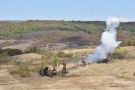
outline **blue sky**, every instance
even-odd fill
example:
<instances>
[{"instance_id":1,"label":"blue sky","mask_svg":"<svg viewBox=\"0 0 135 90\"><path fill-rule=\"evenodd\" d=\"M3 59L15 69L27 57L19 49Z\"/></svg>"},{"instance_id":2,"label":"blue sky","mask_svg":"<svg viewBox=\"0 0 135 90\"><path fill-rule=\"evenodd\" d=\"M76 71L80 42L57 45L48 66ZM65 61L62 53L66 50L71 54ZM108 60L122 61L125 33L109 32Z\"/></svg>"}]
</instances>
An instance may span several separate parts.
<instances>
[{"instance_id":1,"label":"blue sky","mask_svg":"<svg viewBox=\"0 0 135 90\"><path fill-rule=\"evenodd\" d=\"M135 19L135 0L0 0L0 20L40 20L84 20L88 21L99 20L106 20L107 17L112 16L116 16L120 18L133 19Z\"/></svg>"}]
</instances>

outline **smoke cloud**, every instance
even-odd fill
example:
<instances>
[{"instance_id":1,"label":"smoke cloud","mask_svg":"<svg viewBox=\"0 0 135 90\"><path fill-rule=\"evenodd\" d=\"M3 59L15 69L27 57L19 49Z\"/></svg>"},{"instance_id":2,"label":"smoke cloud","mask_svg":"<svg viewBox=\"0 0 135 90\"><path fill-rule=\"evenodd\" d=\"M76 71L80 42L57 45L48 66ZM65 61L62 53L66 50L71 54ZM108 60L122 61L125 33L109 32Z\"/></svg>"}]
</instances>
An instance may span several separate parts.
<instances>
[{"instance_id":1,"label":"smoke cloud","mask_svg":"<svg viewBox=\"0 0 135 90\"><path fill-rule=\"evenodd\" d=\"M95 50L93 54L94 55L88 55L84 60L87 62L85 63L89 63L100 62L107 58L108 53L109 54L112 54L116 48L120 45L121 41L116 41L117 37L116 39L117 30L116 32L116 27L118 27L120 23L119 24L120 20L120 19L116 17L109 17L108 19L107 17L106 24L107 28L106 29L102 34L101 39L101 45L98 46Z\"/></svg>"}]
</instances>

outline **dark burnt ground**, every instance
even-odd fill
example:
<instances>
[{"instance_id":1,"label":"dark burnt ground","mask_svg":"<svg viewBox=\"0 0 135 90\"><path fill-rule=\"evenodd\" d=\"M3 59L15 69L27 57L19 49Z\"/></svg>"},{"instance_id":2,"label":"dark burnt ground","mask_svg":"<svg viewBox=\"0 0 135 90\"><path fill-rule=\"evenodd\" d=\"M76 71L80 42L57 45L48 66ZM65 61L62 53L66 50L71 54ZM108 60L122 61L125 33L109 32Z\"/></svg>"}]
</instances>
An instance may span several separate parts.
<instances>
[{"instance_id":1,"label":"dark burnt ground","mask_svg":"<svg viewBox=\"0 0 135 90\"><path fill-rule=\"evenodd\" d=\"M45 44L51 43L55 44L56 43L73 44L76 44L77 47L87 46L98 45L100 44L100 40L101 36L102 33L90 34L82 32L65 31L64 31L56 30L51 30L47 31L40 31L27 34L24 35L22 39L28 40L26 39L36 40L37 42L32 45L38 47L43 47L47 45ZM121 40L123 41L128 39L130 37L127 35L122 33L118 33L117 35L117 39L121 41Z\"/></svg>"},{"instance_id":2,"label":"dark burnt ground","mask_svg":"<svg viewBox=\"0 0 135 90\"><path fill-rule=\"evenodd\" d=\"M49 43L53 43L53 44L57 43L70 44L77 44L79 47L87 45L87 46L94 45L98 45L100 42L100 38L101 34L100 33L98 34L89 34L82 32L65 31L54 30L51 30L47 31L41 31L30 33L23 35L23 37L19 40L32 40L37 42L33 44L33 46L40 47L44 47Z\"/></svg>"},{"instance_id":3,"label":"dark burnt ground","mask_svg":"<svg viewBox=\"0 0 135 90\"><path fill-rule=\"evenodd\" d=\"M50 47L59 47L59 49L68 48L76 48L76 47L78 48L86 46L98 45L100 44L100 40L101 36L102 33L98 33L90 34L80 31L80 32L67 31L53 30L48 30L46 31L38 31L30 33L25 34L24 33L20 39L17 39L17 41L10 43L8 41L8 45L7 43L1 44L1 46L10 46L14 45L27 43L31 42L35 42L30 46L32 47L36 47L40 48L42 47L46 47L47 43L48 45L49 43ZM129 36L125 34L127 33L118 33L117 35L117 39L123 41L128 39L129 37ZM60 43L58 44L55 43ZM63 46L64 45L66 46Z\"/></svg>"}]
</instances>

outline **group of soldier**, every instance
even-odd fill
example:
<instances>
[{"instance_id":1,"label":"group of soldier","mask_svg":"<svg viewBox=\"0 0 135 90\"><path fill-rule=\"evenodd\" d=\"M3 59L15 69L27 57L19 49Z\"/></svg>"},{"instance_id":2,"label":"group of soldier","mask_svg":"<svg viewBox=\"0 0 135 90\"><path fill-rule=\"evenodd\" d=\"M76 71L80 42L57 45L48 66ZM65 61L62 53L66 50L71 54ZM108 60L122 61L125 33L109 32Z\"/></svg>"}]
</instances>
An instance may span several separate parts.
<instances>
[{"instance_id":1,"label":"group of soldier","mask_svg":"<svg viewBox=\"0 0 135 90\"><path fill-rule=\"evenodd\" d=\"M51 77L55 76L58 72L54 66L52 69L48 67L43 68L45 69L39 71L39 74L42 76L47 76ZM64 76L67 72L66 63L64 60L62 63L63 67L61 72Z\"/></svg>"},{"instance_id":2,"label":"group of soldier","mask_svg":"<svg viewBox=\"0 0 135 90\"><path fill-rule=\"evenodd\" d=\"M54 66L51 70L49 67L45 67L47 68L44 68L44 70L42 70L38 73L42 76L47 76L52 77L58 74L58 72ZM62 75L65 75L67 72L66 62L64 61L63 60L61 64L63 65L61 72ZM81 59L81 64L82 62L81 66L85 67L86 64L84 59Z\"/></svg>"}]
</instances>

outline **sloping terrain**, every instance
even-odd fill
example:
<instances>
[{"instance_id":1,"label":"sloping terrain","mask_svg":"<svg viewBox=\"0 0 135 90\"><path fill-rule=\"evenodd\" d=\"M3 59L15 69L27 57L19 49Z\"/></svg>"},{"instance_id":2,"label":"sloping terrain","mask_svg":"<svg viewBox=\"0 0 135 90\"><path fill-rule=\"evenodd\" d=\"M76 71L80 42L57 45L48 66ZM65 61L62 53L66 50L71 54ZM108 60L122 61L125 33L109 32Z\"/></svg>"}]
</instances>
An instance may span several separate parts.
<instances>
[{"instance_id":1,"label":"sloping terrain","mask_svg":"<svg viewBox=\"0 0 135 90\"><path fill-rule=\"evenodd\" d=\"M53 50L57 49L74 48L78 48L86 46L96 45L100 44L100 38L102 33L105 29L105 22L103 21L67 21L41 20L27 20L29 21L15 22L9 21L6 22L0 21L0 42L4 42L2 43L0 43L0 47L11 48L19 48L23 50L32 47L38 47L44 49L53 49ZM118 32L117 36L119 41L120 40L124 41L127 40L133 40L134 38L135 33L134 25L135 27L135 22L124 22L126 23L121 23L119 27L117 28Z\"/></svg>"},{"instance_id":2,"label":"sloping terrain","mask_svg":"<svg viewBox=\"0 0 135 90\"><path fill-rule=\"evenodd\" d=\"M76 57L76 61L74 58L62 58L63 61L63 59L67 59L67 60L71 59L72 61L67 62L68 73L64 76L60 74L55 77L51 78L52 77L42 77L37 74L39 73L32 73L30 77L25 78L18 75L11 75L9 70L16 67L19 62L25 62L22 64L25 64L31 67L36 67L36 65L40 65L41 61L42 55L36 54L35 53L25 54L14 56L15 62L13 62L17 64L13 64L7 63L9 64L0 65L0 90L43 90L47 89L52 90L56 89L61 90L87 90L85 89L92 90L135 90L135 62L134 58L135 54L135 47L124 47L121 49L127 49L128 51L127 56L129 52L133 56L129 58L118 59L118 58L113 61L114 62L104 63L95 63L85 66L87 67L82 67L80 66L74 69L71 69L71 67L78 64L77 60L78 58L78 61L81 56ZM15 48L23 50L28 49L31 47L37 47L42 49L42 50L46 49L54 51L55 50L60 50L65 52L66 53L78 53L78 55L83 55L83 54L79 52L88 52L92 53L94 48L90 49L85 48L91 46L97 45L96 46L100 44L100 38L102 33L105 28L105 22L82 22L76 21L78 22L70 21L72 22L56 21L28 21L24 22L16 23L4 22L0 22L0 39L1 37L0 43L0 47L2 47L2 49L9 48ZM117 39L123 41L129 39L133 39L134 37L134 23L135 25L134 21L133 23L126 23L121 25L118 29L120 30L117 35L118 37ZM59 70L61 70L63 65L59 65ZM68 50L62 50L64 49L70 49Z\"/></svg>"},{"instance_id":3,"label":"sloping terrain","mask_svg":"<svg viewBox=\"0 0 135 90\"><path fill-rule=\"evenodd\" d=\"M17 39L13 41L15 42L9 42L9 40L3 40L3 43L2 40L1 41L2 43L0 44L3 49L8 48L15 48L23 50L27 49L31 47L45 48L50 49L50 48L53 49L52 47L59 49L70 48L78 48L86 46L96 45L99 44L100 38L100 34L90 34L92 35L82 32L78 32L66 31L54 30L51 30L47 31L39 31L31 33L25 34L23 35L21 39ZM60 48L57 48L58 47Z\"/></svg>"},{"instance_id":4,"label":"sloping terrain","mask_svg":"<svg viewBox=\"0 0 135 90\"><path fill-rule=\"evenodd\" d=\"M18 39L13 39L1 40L0 46L4 49L7 48L11 48L20 49L24 51L25 50L31 47L37 47L42 49L53 50L58 50L68 48L83 48L87 46L99 45L100 44L100 40L101 36L102 33L92 34L90 34L82 32L65 31L55 30L51 30L47 31L38 31L30 33L29 33L22 35L22 38ZM123 41L129 39L129 36L124 34L125 33L118 33L118 40Z\"/></svg>"},{"instance_id":5,"label":"sloping terrain","mask_svg":"<svg viewBox=\"0 0 135 90\"><path fill-rule=\"evenodd\" d=\"M25 78L14 75L15 76L10 75L8 70L14 67L14 65L1 65L0 68L0 90L9 90L7 89L14 90L29 90L27 89L36 90L57 90L55 89L62 90L87 90L85 89L90 90L135 90L135 74L134 76L135 70L135 62L134 58L130 57L132 58L122 59L116 59L111 62L105 63L95 63L88 65L84 67L79 66L79 67L72 69L68 67L72 66L69 64L75 65L79 63L77 62L67 63L68 72L69 73L64 76L60 74L52 78L53 77L43 77L38 75L38 73L31 73L33 74L29 77ZM27 54L16 56L15 57L19 59L17 60L25 60L25 58L30 60L34 62L39 59L40 59L41 56L37 54L31 53L33 54ZM135 47L123 47L120 49L126 49L130 51L127 53L130 53L134 55L135 51ZM75 50L72 52L79 52L79 49ZM61 70L62 69L62 65L60 65L59 70ZM80 51L84 51L81 48ZM84 49L85 52L87 50L85 49ZM33 66L35 66L34 63ZM69 51L64 51L67 52Z\"/></svg>"}]
</instances>

